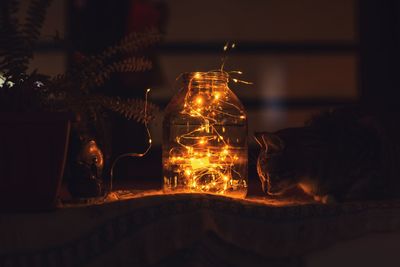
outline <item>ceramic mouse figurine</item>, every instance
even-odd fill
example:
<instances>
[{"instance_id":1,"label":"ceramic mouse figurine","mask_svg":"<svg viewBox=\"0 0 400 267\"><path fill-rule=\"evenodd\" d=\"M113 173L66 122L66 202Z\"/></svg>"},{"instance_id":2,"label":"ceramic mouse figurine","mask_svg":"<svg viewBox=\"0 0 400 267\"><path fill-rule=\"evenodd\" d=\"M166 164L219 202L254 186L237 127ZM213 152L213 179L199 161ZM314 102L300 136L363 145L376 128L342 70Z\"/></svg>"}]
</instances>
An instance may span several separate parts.
<instances>
[{"instance_id":1,"label":"ceramic mouse figurine","mask_svg":"<svg viewBox=\"0 0 400 267\"><path fill-rule=\"evenodd\" d=\"M71 174L69 178L68 185L69 190L72 196L79 198L86 198L99 197L104 195L103 175L104 161L104 157L102 152L95 141L96 140L89 140L83 143L80 151L73 162L70 163L70 170Z\"/></svg>"},{"instance_id":2,"label":"ceramic mouse figurine","mask_svg":"<svg viewBox=\"0 0 400 267\"><path fill-rule=\"evenodd\" d=\"M258 158L257 169L264 191L271 196L283 195L292 188L298 188L318 201L325 203L341 201L391 198L400 196L398 187L399 183L396 174L399 170L400 161L396 161L399 157L399 147L396 135L397 126L393 127L393 123L386 123L377 116L370 116L358 111L344 109L327 112L313 119L303 127L283 129L274 133L263 132L255 134L255 138L262 148Z\"/></svg>"}]
</instances>

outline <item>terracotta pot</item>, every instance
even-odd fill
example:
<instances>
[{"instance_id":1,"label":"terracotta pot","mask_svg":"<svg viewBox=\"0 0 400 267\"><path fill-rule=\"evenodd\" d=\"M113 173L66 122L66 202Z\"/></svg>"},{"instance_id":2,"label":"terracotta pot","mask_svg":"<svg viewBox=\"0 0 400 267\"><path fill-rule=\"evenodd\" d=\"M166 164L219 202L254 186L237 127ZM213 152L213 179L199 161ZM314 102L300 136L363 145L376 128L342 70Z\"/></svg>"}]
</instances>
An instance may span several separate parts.
<instances>
[{"instance_id":1,"label":"terracotta pot","mask_svg":"<svg viewBox=\"0 0 400 267\"><path fill-rule=\"evenodd\" d=\"M21 210L49 210L55 208L57 197L60 187L64 169L68 145L72 115L65 113L0 113L0 210L16 211Z\"/></svg>"}]
</instances>

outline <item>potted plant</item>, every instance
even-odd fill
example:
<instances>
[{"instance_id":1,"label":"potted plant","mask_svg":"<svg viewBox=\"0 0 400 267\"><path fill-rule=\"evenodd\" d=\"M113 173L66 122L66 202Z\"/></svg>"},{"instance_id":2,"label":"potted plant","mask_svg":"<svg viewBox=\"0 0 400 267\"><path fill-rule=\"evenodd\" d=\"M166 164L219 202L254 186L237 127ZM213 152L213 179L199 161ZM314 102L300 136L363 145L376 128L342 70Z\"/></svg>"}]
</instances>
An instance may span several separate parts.
<instances>
[{"instance_id":1,"label":"potted plant","mask_svg":"<svg viewBox=\"0 0 400 267\"><path fill-rule=\"evenodd\" d=\"M47 8L52 0L31 1L24 24L17 20L18 0L9 0L5 1L0 16L0 40L2 44L0 50L0 210L40 210L54 208L59 190L64 170L72 121L75 120L74 125L83 131L89 122L96 124L104 109L114 111L132 119L143 122L150 119L157 109L156 105L148 104L148 118L144 116L143 109L145 104L143 100L135 99L122 99L103 95L96 91L113 73L145 71L151 68L152 64L148 59L135 55L139 50L152 44L159 40L159 34L153 30L129 35L115 45L94 56L78 56L66 73L51 77L36 70L28 71L29 63L32 58Z\"/></svg>"}]
</instances>

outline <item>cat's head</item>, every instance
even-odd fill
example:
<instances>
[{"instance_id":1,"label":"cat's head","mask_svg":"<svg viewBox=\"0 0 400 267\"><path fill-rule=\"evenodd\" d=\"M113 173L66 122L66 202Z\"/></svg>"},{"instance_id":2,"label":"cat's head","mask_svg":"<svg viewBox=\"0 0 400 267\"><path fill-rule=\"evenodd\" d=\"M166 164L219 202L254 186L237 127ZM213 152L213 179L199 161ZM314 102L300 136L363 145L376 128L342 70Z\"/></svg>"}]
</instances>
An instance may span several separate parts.
<instances>
[{"instance_id":1,"label":"cat's head","mask_svg":"<svg viewBox=\"0 0 400 267\"><path fill-rule=\"evenodd\" d=\"M263 187L264 192L270 195L280 195L292 188L297 186L301 178L305 176L304 163L307 159L304 153L304 145L300 136L302 136L301 132L303 128L289 128L273 133L264 132L255 134L256 140L262 148L258 158L257 165L257 171Z\"/></svg>"}]
</instances>

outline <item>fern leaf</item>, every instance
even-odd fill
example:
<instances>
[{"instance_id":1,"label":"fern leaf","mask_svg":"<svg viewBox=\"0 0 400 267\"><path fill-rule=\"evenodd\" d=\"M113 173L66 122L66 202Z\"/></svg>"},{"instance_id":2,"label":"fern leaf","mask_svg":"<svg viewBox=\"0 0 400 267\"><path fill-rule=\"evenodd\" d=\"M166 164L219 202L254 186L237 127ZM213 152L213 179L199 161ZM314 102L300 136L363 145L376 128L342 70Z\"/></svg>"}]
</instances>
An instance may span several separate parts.
<instances>
[{"instance_id":1,"label":"fern leaf","mask_svg":"<svg viewBox=\"0 0 400 267\"><path fill-rule=\"evenodd\" d=\"M19 30L19 25L16 12L18 12L19 1L15 0L5 0L2 3L2 7L0 11L0 69L7 77L14 76L14 78L19 76L26 71L27 67L26 49L26 45L24 41L24 36L22 36Z\"/></svg>"},{"instance_id":2,"label":"fern leaf","mask_svg":"<svg viewBox=\"0 0 400 267\"><path fill-rule=\"evenodd\" d=\"M143 32L137 33L132 33L128 35L115 45L108 48L98 55L95 55L85 58L82 63L84 69L82 70L86 72L95 71L105 66L111 62L118 60L122 57L131 56L136 53L143 49L148 47L160 41L161 37L157 30L153 29L148 30Z\"/></svg>"},{"instance_id":3,"label":"fern leaf","mask_svg":"<svg viewBox=\"0 0 400 267\"><path fill-rule=\"evenodd\" d=\"M132 33L123 38L117 45L110 47L103 52L99 57L103 60L108 59L118 54L128 54L137 52L142 49L146 48L160 41L161 36L157 30L153 29L149 29L149 30L142 32L137 33L135 32Z\"/></svg>"},{"instance_id":4,"label":"fern leaf","mask_svg":"<svg viewBox=\"0 0 400 267\"><path fill-rule=\"evenodd\" d=\"M51 5L52 0L31 0L27 11L26 20L24 25L22 31L25 36L27 41L30 46L33 46L36 41L38 40L43 23L45 19L47 8Z\"/></svg>"},{"instance_id":5,"label":"fern leaf","mask_svg":"<svg viewBox=\"0 0 400 267\"><path fill-rule=\"evenodd\" d=\"M145 101L138 99L131 99L123 100L118 97L114 98L112 97L102 96L97 98L96 102L105 108L117 113L125 117L130 120L134 120L138 122L145 123L143 122L152 120L159 111L159 108L155 105L147 102L147 117L145 117Z\"/></svg>"},{"instance_id":6,"label":"fern leaf","mask_svg":"<svg viewBox=\"0 0 400 267\"><path fill-rule=\"evenodd\" d=\"M149 60L142 57L131 57L118 62L112 63L111 65L107 66L95 73L88 73L87 83L83 85L89 87L96 86L100 86L104 84L110 77L114 73L138 72L150 70L152 67L152 62Z\"/></svg>"}]
</instances>

